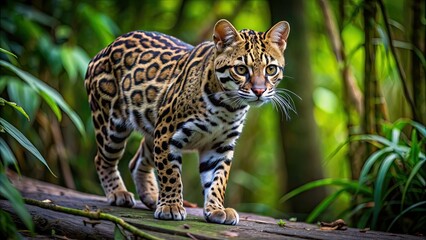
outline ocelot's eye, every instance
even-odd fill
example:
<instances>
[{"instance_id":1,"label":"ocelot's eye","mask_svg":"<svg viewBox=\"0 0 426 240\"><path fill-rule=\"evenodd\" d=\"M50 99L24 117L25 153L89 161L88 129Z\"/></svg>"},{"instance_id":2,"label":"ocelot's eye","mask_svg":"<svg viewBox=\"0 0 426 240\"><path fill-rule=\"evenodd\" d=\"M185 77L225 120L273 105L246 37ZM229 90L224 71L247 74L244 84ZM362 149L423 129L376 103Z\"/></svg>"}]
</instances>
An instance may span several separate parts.
<instances>
[{"instance_id":1,"label":"ocelot's eye","mask_svg":"<svg viewBox=\"0 0 426 240\"><path fill-rule=\"evenodd\" d=\"M234 71L239 75L246 75L248 72L248 70L246 66L242 65L238 65L234 67Z\"/></svg>"},{"instance_id":2,"label":"ocelot's eye","mask_svg":"<svg viewBox=\"0 0 426 240\"><path fill-rule=\"evenodd\" d=\"M268 65L265 70L266 74L266 75L271 76L275 75L277 72L278 71L278 67L275 65Z\"/></svg>"}]
</instances>

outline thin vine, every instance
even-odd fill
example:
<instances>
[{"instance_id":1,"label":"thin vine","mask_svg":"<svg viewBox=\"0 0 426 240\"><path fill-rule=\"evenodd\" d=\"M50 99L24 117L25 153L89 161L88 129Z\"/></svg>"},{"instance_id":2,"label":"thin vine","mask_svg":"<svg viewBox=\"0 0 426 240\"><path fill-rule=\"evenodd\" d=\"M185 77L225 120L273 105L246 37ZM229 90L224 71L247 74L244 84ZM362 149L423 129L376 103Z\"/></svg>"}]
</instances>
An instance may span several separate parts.
<instances>
[{"instance_id":1,"label":"thin vine","mask_svg":"<svg viewBox=\"0 0 426 240\"><path fill-rule=\"evenodd\" d=\"M140 230L132 225L124 221L123 219L110 214L104 213L100 211L79 210L79 209L70 208L54 204L40 201L34 199L24 198L25 203L47 209L55 211L79 216L86 217L92 220L106 220L114 223L120 226L125 230L131 233L135 236L145 239L154 240L160 240L162 239L144 232Z\"/></svg>"}]
</instances>

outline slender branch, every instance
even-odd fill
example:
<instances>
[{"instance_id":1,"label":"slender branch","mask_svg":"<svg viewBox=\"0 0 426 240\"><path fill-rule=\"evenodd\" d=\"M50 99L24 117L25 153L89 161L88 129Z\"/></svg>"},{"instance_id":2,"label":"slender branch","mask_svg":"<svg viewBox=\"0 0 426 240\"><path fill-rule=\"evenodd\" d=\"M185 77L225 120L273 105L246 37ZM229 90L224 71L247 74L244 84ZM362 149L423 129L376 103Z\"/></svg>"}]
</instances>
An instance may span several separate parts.
<instances>
[{"instance_id":1,"label":"slender branch","mask_svg":"<svg viewBox=\"0 0 426 240\"><path fill-rule=\"evenodd\" d=\"M407 101L410 106L414 119L418 119L415 105L410 95L407 84L406 76L402 66L400 62L396 52L396 48L394 47L393 40L387 14L384 5L383 0L377 0L378 4L383 17L383 19L385 26L387 37L388 38L390 47L391 53L395 61L397 68L399 77L402 82L403 89L404 95Z\"/></svg>"},{"instance_id":2,"label":"slender branch","mask_svg":"<svg viewBox=\"0 0 426 240\"><path fill-rule=\"evenodd\" d=\"M131 225L123 220L123 219L110 214L103 213L99 211L92 211L82 210L71 208L66 207L50 203L47 203L40 201L34 199L24 198L25 203L31 205L37 206L43 208L55 211L79 216L86 217L93 220L106 220L114 223L121 226L124 229L128 231L134 235L140 237L144 239L159 240L162 239L144 232Z\"/></svg>"}]
</instances>

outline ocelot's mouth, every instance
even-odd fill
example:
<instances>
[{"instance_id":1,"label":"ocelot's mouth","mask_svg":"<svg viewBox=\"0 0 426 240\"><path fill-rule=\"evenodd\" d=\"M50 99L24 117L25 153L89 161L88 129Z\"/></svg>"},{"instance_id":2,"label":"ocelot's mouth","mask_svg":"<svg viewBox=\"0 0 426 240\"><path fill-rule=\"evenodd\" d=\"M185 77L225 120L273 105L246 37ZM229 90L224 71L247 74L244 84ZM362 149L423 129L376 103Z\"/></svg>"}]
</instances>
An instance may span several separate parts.
<instances>
[{"instance_id":1,"label":"ocelot's mouth","mask_svg":"<svg viewBox=\"0 0 426 240\"><path fill-rule=\"evenodd\" d=\"M255 107L259 107L264 104L268 102L268 100L266 99L257 98L256 100L248 101L247 101L249 105Z\"/></svg>"}]
</instances>

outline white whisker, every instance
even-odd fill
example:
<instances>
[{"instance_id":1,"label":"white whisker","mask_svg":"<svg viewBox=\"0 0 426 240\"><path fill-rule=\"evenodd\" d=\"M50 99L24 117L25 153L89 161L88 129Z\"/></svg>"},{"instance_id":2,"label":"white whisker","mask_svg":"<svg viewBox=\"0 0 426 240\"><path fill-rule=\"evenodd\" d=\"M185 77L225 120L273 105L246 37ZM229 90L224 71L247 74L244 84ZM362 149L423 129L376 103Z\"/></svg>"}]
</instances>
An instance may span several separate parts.
<instances>
[{"instance_id":1,"label":"white whisker","mask_svg":"<svg viewBox=\"0 0 426 240\"><path fill-rule=\"evenodd\" d=\"M291 91L287 89L275 89L276 93L272 98L273 105L279 108L280 112L284 114L285 115L287 120L291 118L289 111L294 112L297 116L297 112L296 110L294 101L291 95L292 95L300 99L302 99L298 95Z\"/></svg>"}]
</instances>

